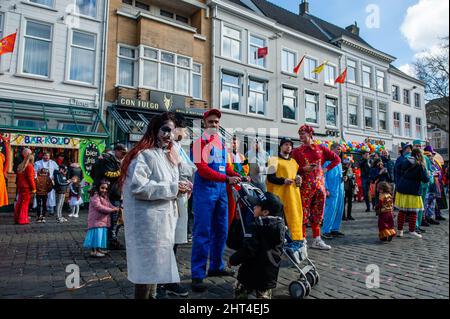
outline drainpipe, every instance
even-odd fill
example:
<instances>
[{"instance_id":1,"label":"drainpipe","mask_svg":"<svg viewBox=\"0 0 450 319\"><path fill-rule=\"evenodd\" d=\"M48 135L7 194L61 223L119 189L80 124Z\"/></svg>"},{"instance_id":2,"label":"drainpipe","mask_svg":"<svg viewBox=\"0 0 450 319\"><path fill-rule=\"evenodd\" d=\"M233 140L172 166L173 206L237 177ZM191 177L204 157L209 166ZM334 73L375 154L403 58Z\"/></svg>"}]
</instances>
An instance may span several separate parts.
<instances>
[{"instance_id":1,"label":"drainpipe","mask_svg":"<svg viewBox=\"0 0 450 319\"><path fill-rule=\"evenodd\" d=\"M102 62L101 60L100 82L99 84L100 88L100 92L99 101L100 99L99 112L102 119L104 115L105 94L106 78L106 62L107 58L106 54L107 50L108 28L109 8L109 0L104 0L105 2L103 17L103 24L102 28L103 30L103 34L101 56ZM106 117L104 121L106 125Z\"/></svg>"},{"instance_id":2,"label":"drainpipe","mask_svg":"<svg viewBox=\"0 0 450 319\"><path fill-rule=\"evenodd\" d=\"M212 77L211 86L211 99L210 108L218 108L218 106L216 106L216 101L214 92L214 88L216 83L216 80L215 75L216 77L215 68L215 55L216 43L215 30L215 26L214 24L216 19L217 13L217 5L214 5L212 12L213 10L211 17L210 15L211 23L211 73ZM211 5L211 2L208 4Z\"/></svg>"}]
</instances>

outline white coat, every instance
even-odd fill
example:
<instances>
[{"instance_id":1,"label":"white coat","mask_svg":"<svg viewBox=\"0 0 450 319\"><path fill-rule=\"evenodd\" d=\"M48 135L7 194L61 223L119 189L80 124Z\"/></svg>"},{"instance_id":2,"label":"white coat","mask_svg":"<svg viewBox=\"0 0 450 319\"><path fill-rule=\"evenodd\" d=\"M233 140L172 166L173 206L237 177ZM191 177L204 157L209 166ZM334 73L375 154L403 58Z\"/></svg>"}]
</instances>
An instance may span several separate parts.
<instances>
[{"instance_id":1,"label":"white coat","mask_svg":"<svg viewBox=\"0 0 450 319\"><path fill-rule=\"evenodd\" d=\"M123 210L127 259L128 279L135 284L150 284L179 282L180 280L173 248L175 241L175 230L178 217L178 213L176 201L178 193L179 172L178 167L171 164L163 150L158 148L143 151L130 163L123 189Z\"/></svg>"},{"instance_id":2,"label":"white coat","mask_svg":"<svg viewBox=\"0 0 450 319\"><path fill-rule=\"evenodd\" d=\"M49 175L53 182L54 171L59 169L58 165L55 161L51 160L50 160L46 162L44 160L40 160L40 161L35 162L34 166L35 172L35 176L36 178L37 174L41 168L45 168L49 170ZM47 207L55 207L56 203L55 190L53 189L48 195L47 203Z\"/></svg>"},{"instance_id":3,"label":"white coat","mask_svg":"<svg viewBox=\"0 0 450 319\"><path fill-rule=\"evenodd\" d=\"M179 216L176 227L175 238L175 244L183 244L188 242L187 238L188 224L188 194L182 194L177 200ZM178 152L180 156L181 161L179 165L179 174L180 181L189 181L192 183L194 174L197 169L194 163L190 160L188 156L179 143L174 143L175 148Z\"/></svg>"}]
</instances>

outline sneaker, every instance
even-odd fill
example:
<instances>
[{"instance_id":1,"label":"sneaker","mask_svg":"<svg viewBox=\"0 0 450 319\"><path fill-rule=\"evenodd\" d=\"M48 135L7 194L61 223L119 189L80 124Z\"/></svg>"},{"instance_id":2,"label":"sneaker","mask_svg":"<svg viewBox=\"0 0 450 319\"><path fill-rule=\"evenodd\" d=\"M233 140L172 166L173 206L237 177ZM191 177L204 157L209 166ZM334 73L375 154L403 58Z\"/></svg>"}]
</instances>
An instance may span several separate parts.
<instances>
[{"instance_id":1,"label":"sneaker","mask_svg":"<svg viewBox=\"0 0 450 319\"><path fill-rule=\"evenodd\" d=\"M188 239L188 243L192 243L192 234L188 234L187 241Z\"/></svg>"},{"instance_id":2,"label":"sneaker","mask_svg":"<svg viewBox=\"0 0 450 319\"><path fill-rule=\"evenodd\" d=\"M75 218L79 218L79 217L78 213L77 215L74 215L71 217Z\"/></svg>"},{"instance_id":3,"label":"sneaker","mask_svg":"<svg viewBox=\"0 0 450 319\"><path fill-rule=\"evenodd\" d=\"M332 240L334 238L332 234L330 233L324 233L323 235L322 233L322 238L329 240Z\"/></svg>"},{"instance_id":4,"label":"sneaker","mask_svg":"<svg viewBox=\"0 0 450 319\"><path fill-rule=\"evenodd\" d=\"M356 220L351 216L350 215L347 219L347 220L352 221ZM370 211L369 210L369 212L370 212Z\"/></svg>"},{"instance_id":5,"label":"sneaker","mask_svg":"<svg viewBox=\"0 0 450 319\"><path fill-rule=\"evenodd\" d=\"M409 232L409 236L410 236L414 238L422 238L422 235L417 233L416 231L412 232Z\"/></svg>"},{"instance_id":6,"label":"sneaker","mask_svg":"<svg viewBox=\"0 0 450 319\"><path fill-rule=\"evenodd\" d=\"M436 217L436 220L439 221L446 221L446 217L445 219L443 216L440 216Z\"/></svg>"},{"instance_id":7,"label":"sneaker","mask_svg":"<svg viewBox=\"0 0 450 319\"><path fill-rule=\"evenodd\" d=\"M56 222L57 220L57 223L62 223L63 222L62 218L57 218Z\"/></svg>"},{"instance_id":8,"label":"sneaker","mask_svg":"<svg viewBox=\"0 0 450 319\"><path fill-rule=\"evenodd\" d=\"M366 209L365 212L370 212L370 209Z\"/></svg>"},{"instance_id":9,"label":"sneaker","mask_svg":"<svg viewBox=\"0 0 450 319\"><path fill-rule=\"evenodd\" d=\"M182 286L178 283L170 283L172 284L168 284L164 285L167 294L183 297L188 297L189 294L187 289Z\"/></svg>"},{"instance_id":10,"label":"sneaker","mask_svg":"<svg viewBox=\"0 0 450 319\"><path fill-rule=\"evenodd\" d=\"M233 276L235 275L235 271L232 269L225 267L225 268L221 270L213 271L209 270L208 273L208 277L214 277L229 276Z\"/></svg>"},{"instance_id":11,"label":"sneaker","mask_svg":"<svg viewBox=\"0 0 450 319\"><path fill-rule=\"evenodd\" d=\"M46 219L44 218L42 218L41 222L44 223L46 223Z\"/></svg>"},{"instance_id":12,"label":"sneaker","mask_svg":"<svg viewBox=\"0 0 450 319\"><path fill-rule=\"evenodd\" d=\"M38 223L42 223L42 219L40 218L39 218L35 221Z\"/></svg>"},{"instance_id":13,"label":"sneaker","mask_svg":"<svg viewBox=\"0 0 450 319\"><path fill-rule=\"evenodd\" d=\"M100 257L105 257L105 254L102 253L98 251L94 251L96 252L91 252L90 255L92 257L98 257L102 258Z\"/></svg>"},{"instance_id":14,"label":"sneaker","mask_svg":"<svg viewBox=\"0 0 450 319\"><path fill-rule=\"evenodd\" d=\"M69 214L68 217L74 217L74 215L73 214Z\"/></svg>"},{"instance_id":15,"label":"sneaker","mask_svg":"<svg viewBox=\"0 0 450 319\"><path fill-rule=\"evenodd\" d=\"M334 237L343 237L346 235L338 231L331 231L331 235Z\"/></svg>"},{"instance_id":16,"label":"sneaker","mask_svg":"<svg viewBox=\"0 0 450 319\"><path fill-rule=\"evenodd\" d=\"M197 279L193 278L191 288L192 286L192 291L200 293L205 292L208 288L208 287L203 281L203 279Z\"/></svg>"},{"instance_id":17,"label":"sneaker","mask_svg":"<svg viewBox=\"0 0 450 319\"><path fill-rule=\"evenodd\" d=\"M425 227L429 227L431 225L425 220L424 219L421 223L421 226Z\"/></svg>"},{"instance_id":18,"label":"sneaker","mask_svg":"<svg viewBox=\"0 0 450 319\"><path fill-rule=\"evenodd\" d=\"M404 231L403 230L399 230L397 236L398 237L404 237Z\"/></svg>"},{"instance_id":19,"label":"sneaker","mask_svg":"<svg viewBox=\"0 0 450 319\"><path fill-rule=\"evenodd\" d=\"M307 258L308 258L307 247L305 243L300 249L299 251L298 249L299 255L301 260L303 260Z\"/></svg>"},{"instance_id":20,"label":"sneaker","mask_svg":"<svg viewBox=\"0 0 450 319\"><path fill-rule=\"evenodd\" d=\"M315 249L326 250L330 250L331 248L332 247L328 245L320 238L322 237L319 237L315 238L311 246L311 248Z\"/></svg>"}]
</instances>

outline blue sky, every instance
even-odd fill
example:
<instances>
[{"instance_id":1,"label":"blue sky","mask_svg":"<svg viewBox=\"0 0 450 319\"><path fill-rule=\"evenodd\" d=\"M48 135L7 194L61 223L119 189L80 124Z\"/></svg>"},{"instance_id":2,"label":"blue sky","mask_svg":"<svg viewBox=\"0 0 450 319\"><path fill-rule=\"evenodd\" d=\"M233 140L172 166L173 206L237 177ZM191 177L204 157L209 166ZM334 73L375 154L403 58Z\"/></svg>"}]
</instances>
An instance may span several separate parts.
<instances>
[{"instance_id":1,"label":"blue sky","mask_svg":"<svg viewBox=\"0 0 450 319\"><path fill-rule=\"evenodd\" d=\"M310 13L341 27L345 27L357 21L360 31L360 35L369 43L374 47L397 58L393 64L399 67L414 61L414 55L419 51L410 49L408 41L401 31L400 28L407 14L407 9L419 3L419 0L310 0ZM379 6L380 18L380 23L379 28L367 28L365 21L369 14L366 11L367 6L373 4ZM301 0L268 0L293 12L298 12L298 6ZM446 13L438 13L448 20L448 9ZM420 0L425 2L434 0ZM445 2L449 0L438 0Z\"/></svg>"}]
</instances>

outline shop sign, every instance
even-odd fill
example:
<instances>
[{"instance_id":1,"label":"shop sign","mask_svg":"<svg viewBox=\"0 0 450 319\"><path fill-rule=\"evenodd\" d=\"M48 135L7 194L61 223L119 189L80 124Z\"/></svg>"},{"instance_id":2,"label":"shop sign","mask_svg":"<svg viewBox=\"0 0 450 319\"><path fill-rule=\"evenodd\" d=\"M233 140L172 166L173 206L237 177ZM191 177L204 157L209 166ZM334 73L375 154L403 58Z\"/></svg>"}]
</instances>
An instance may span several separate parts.
<instances>
[{"instance_id":1,"label":"shop sign","mask_svg":"<svg viewBox=\"0 0 450 319\"><path fill-rule=\"evenodd\" d=\"M126 98L124 97L120 97L118 101L118 105L123 106L137 108L139 108L154 111L164 111L164 109L162 109L158 103L153 103L153 102L135 99Z\"/></svg>"},{"instance_id":2,"label":"shop sign","mask_svg":"<svg viewBox=\"0 0 450 319\"><path fill-rule=\"evenodd\" d=\"M18 146L33 146L48 147L63 148L78 149L80 145L80 139L71 137L63 136L42 135L22 134L11 134L11 145Z\"/></svg>"},{"instance_id":3,"label":"shop sign","mask_svg":"<svg viewBox=\"0 0 450 319\"><path fill-rule=\"evenodd\" d=\"M69 100L69 104L72 105L82 107L93 107L94 105L94 103L89 101L85 101L73 98L70 98Z\"/></svg>"},{"instance_id":4,"label":"shop sign","mask_svg":"<svg viewBox=\"0 0 450 319\"><path fill-rule=\"evenodd\" d=\"M91 176L92 170L93 167L98 160L99 156L102 154L105 149L105 145L104 141L100 140L82 140L80 144L79 161L82 170L84 175L84 180L89 183L93 183L93 176Z\"/></svg>"}]
</instances>

